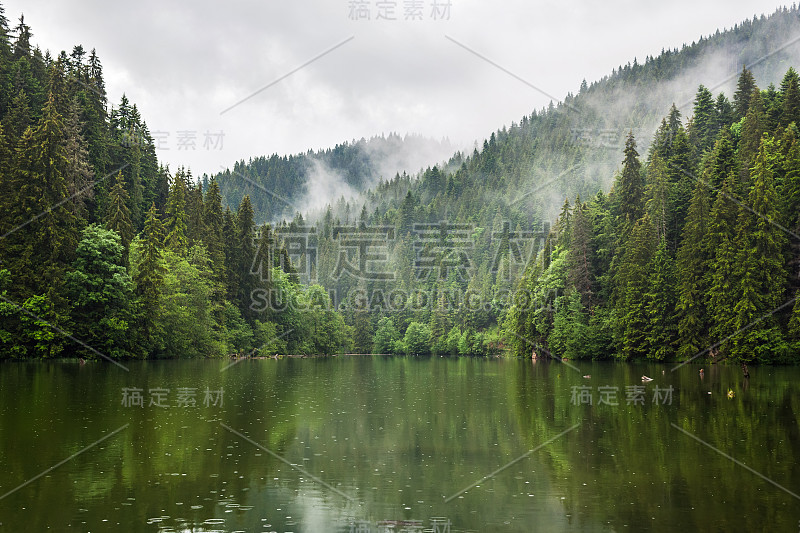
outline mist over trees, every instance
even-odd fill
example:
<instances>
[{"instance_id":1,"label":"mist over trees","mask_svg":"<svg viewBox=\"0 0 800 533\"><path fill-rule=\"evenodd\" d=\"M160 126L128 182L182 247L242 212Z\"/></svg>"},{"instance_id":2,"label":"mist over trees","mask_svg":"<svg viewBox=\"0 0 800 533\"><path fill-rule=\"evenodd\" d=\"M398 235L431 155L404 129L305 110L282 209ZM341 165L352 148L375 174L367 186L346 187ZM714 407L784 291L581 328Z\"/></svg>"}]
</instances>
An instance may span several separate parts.
<instances>
[{"instance_id":1,"label":"mist over trees","mask_svg":"<svg viewBox=\"0 0 800 533\"><path fill-rule=\"evenodd\" d=\"M532 310L513 305L504 319L516 354L531 354L539 345L567 358L685 360L702 356L743 362L782 363L797 361L800 305L796 304L800 279L798 248L800 224L798 165L798 73L790 67L778 88L759 89L751 72L743 68L732 103L722 93L715 99L703 85L697 90L692 117L684 124L674 106L655 135L648 154L640 156L633 134L628 135L621 169L608 196L600 192L586 202L577 197L572 207L567 203L550 238L553 244L529 267L519 287L536 294L557 279L561 292L544 298L544 307Z\"/></svg>"}]
</instances>

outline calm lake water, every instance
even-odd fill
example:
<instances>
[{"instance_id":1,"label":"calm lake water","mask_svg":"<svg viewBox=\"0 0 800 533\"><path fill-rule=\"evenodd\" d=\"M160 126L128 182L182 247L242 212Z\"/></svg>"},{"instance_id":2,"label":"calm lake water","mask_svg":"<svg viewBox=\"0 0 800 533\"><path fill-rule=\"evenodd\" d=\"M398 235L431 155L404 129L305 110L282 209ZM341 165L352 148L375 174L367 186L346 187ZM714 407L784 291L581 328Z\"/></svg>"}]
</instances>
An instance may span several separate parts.
<instances>
[{"instance_id":1,"label":"calm lake water","mask_svg":"<svg viewBox=\"0 0 800 533\"><path fill-rule=\"evenodd\" d=\"M127 362L128 371L102 363L2 363L0 373L0 531L354 531L365 532L413 530L468 531L800 531L800 401L798 368L752 368L748 384L737 367L707 366L702 380L695 364L670 372L671 366L577 362L580 372L560 363L504 359L351 357L244 361L222 371L228 361ZM655 378L641 389L641 378L643 373Z\"/></svg>"}]
</instances>

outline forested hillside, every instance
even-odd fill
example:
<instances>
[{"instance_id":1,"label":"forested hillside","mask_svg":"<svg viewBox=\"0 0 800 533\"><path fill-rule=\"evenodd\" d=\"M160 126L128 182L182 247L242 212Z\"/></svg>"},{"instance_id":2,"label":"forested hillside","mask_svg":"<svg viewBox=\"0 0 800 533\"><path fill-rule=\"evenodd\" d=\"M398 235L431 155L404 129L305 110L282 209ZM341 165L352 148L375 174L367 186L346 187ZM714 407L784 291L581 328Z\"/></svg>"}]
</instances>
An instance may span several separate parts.
<instances>
[{"instance_id":1,"label":"forested hillside","mask_svg":"<svg viewBox=\"0 0 800 533\"><path fill-rule=\"evenodd\" d=\"M206 191L183 169L171 174L157 163L152 137L136 106L123 95L117 107L108 107L100 58L94 50L87 54L81 45L54 57L32 45L33 34L22 16L12 30L5 16L0 17L0 267L0 357L52 357L77 354L90 358L212 356L261 348L277 353L331 353L348 347L349 331L340 316L324 306L325 293L299 287L286 259L284 271L264 262L264 275L251 275L257 250L277 266L282 256L268 228L257 228L249 200L240 201L236 212L223 208L219 187L212 181ZM276 286L298 311L275 314L251 310L251 291L264 286ZM317 307L305 302L316 296ZM252 237L261 234L263 247Z\"/></svg>"},{"instance_id":2,"label":"forested hillside","mask_svg":"<svg viewBox=\"0 0 800 533\"><path fill-rule=\"evenodd\" d=\"M390 178L399 172L415 173L424 168L449 159L455 151L447 140L439 142L416 135L404 135L390 134L338 144L334 148L286 156L275 154L268 157L262 156L235 163L232 169L227 169L212 176L219 184L224 203L236 208L243 197L249 195L259 222L271 222L293 217L299 212L317 216L328 202L341 208L345 220L354 218L358 213L349 214L346 201ZM206 174L202 179L206 189L210 178Z\"/></svg>"},{"instance_id":3,"label":"forested hillside","mask_svg":"<svg viewBox=\"0 0 800 533\"><path fill-rule=\"evenodd\" d=\"M685 125L674 107L655 135L646 156L639 155L633 134L627 137L623 165L610 192L566 203L550 237L549 247L528 269L518 289L536 306L515 305L507 314L504 324L516 353L599 358L685 360L703 356L757 363L797 362L800 337L800 304L796 304L800 282L800 152L797 123L800 118L800 84L796 70L789 68L779 86L760 90L748 69L742 71L732 103L701 86L696 95L691 119Z\"/></svg>"},{"instance_id":4,"label":"forested hillside","mask_svg":"<svg viewBox=\"0 0 800 533\"><path fill-rule=\"evenodd\" d=\"M55 57L33 46L33 34L21 16L13 29L3 15L0 23L0 357L184 357L247 353L333 353L341 351L486 355L509 349L520 355L551 353L566 357L684 359L699 356L763 362L795 361L800 319L793 299L798 289L798 109L797 52L785 43L800 33L800 13L794 8L749 21L689 45L619 67L610 75L490 135L472 154L455 153L444 163L415 174L386 175L386 169L429 156L446 145L417 137L381 136L295 156L260 157L236 163L233 169L197 180L188 170L160 167L152 138L135 104L122 95L117 105L108 105L99 56L78 46ZM315 180L342 185L326 206L313 194ZM296 214L297 206L322 209Z\"/></svg>"}]
</instances>

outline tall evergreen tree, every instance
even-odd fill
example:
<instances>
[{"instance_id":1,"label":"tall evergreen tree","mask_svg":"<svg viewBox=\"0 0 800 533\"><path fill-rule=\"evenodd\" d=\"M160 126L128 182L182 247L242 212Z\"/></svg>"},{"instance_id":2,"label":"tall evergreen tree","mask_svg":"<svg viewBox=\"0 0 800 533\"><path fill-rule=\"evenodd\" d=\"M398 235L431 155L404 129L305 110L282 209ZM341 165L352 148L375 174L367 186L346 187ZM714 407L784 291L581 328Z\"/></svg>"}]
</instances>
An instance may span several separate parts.
<instances>
[{"instance_id":1,"label":"tall evergreen tree","mask_svg":"<svg viewBox=\"0 0 800 533\"><path fill-rule=\"evenodd\" d=\"M738 148L738 155L740 170L740 194L745 195L750 183L750 169L752 162L758 151L760 146L762 137L766 130L766 116L764 110L763 102L760 91L754 90L749 107L741 131L741 137Z\"/></svg>"},{"instance_id":2,"label":"tall evergreen tree","mask_svg":"<svg viewBox=\"0 0 800 533\"><path fill-rule=\"evenodd\" d=\"M673 263L667 248L666 239L662 237L649 266L650 276L644 309L647 321L644 341L649 359L664 360L673 355L675 350L677 326L675 318L675 284Z\"/></svg>"},{"instance_id":3,"label":"tall evergreen tree","mask_svg":"<svg viewBox=\"0 0 800 533\"><path fill-rule=\"evenodd\" d=\"M644 182L641 171L641 165L636 147L636 142L632 132L629 132L624 151L623 169L614 186L616 209L620 227L631 228L644 213ZM628 233L623 230L623 234Z\"/></svg>"},{"instance_id":4,"label":"tall evergreen tree","mask_svg":"<svg viewBox=\"0 0 800 533\"><path fill-rule=\"evenodd\" d=\"M696 141L692 143L696 151L700 153L710 148L713 142L715 133L714 129L715 117L716 112L712 93L701 84L695 96L694 107L694 112L692 120L692 128L690 134Z\"/></svg>"},{"instance_id":5,"label":"tall evergreen tree","mask_svg":"<svg viewBox=\"0 0 800 533\"><path fill-rule=\"evenodd\" d=\"M737 89L734 94L733 103L735 118L737 121L746 116L750 106L753 93L757 90L755 79L750 71L744 65L737 83Z\"/></svg>"},{"instance_id":6,"label":"tall evergreen tree","mask_svg":"<svg viewBox=\"0 0 800 533\"><path fill-rule=\"evenodd\" d=\"M127 250L134 235L134 229L131 220L130 211L127 205L128 199L128 195L125 186L125 182L121 172L119 172L116 177L114 186L110 189L109 200L106 209L106 213L103 221L106 228L115 231L120 237L122 246L125 251L123 256L127 259Z\"/></svg>"},{"instance_id":7,"label":"tall evergreen tree","mask_svg":"<svg viewBox=\"0 0 800 533\"><path fill-rule=\"evenodd\" d=\"M157 351L162 344L161 313L163 307L162 292L164 285L165 268L162 255L164 234L165 230L155 206L151 205L141 237L140 249L133 279L136 287L136 293L139 299L140 315L139 326L145 345L152 351Z\"/></svg>"},{"instance_id":8,"label":"tall evergreen tree","mask_svg":"<svg viewBox=\"0 0 800 533\"><path fill-rule=\"evenodd\" d=\"M65 270L72 262L77 245L79 224L74 211L68 203L68 193L65 172L69 164L64 144L64 127L62 118L55 109L55 99L51 95L36 128L27 130L20 141L15 162L19 175L16 207L13 212L13 218L22 222L34 220L14 234L14 240L20 244L14 256L13 271L21 285L23 294L27 295L48 293L59 287Z\"/></svg>"},{"instance_id":9,"label":"tall evergreen tree","mask_svg":"<svg viewBox=\"0 0 800 533\"><path fill-rule=\"evenodd\" d=\"M225 278L225 249L223 239L223 213L219 186L216 179L212 179L205 196L203 219L203 241L206 246L215 276L218 281L224 282Z\"/></svg>"},{"instance_id":10,"label":"tall evergreen tree","mask_svg":"<svg viewBox=\"0 0 800 533\"><path fill-rule=\"evenodd\" d=\"M654 251L655 233L649 218L646 214L634 225L629 239L626 243L625 250L617 279L621 297L617 306L618 312L617 332L616 339L621 357L626 360L646 356L649 348L646 336L650 326L647 310L647 293L650 284L652 260Z\"/></svg>"},{"instance_id":11,"label":"tall evergreen tree","mask_svg":"<svg viewBox=\"0 0 800 533\"><path fill-rule=\"evenodd\" d=\"M790 123L800 121L800 79L794 68L790 66L783 79L781 85L781 96L782 104L780 125L785 129Z\"/></svg>"},{"instance_id":12,"label":"tall evergreen tree","mask_svg":"<svg viewBox=\"0 0 800 533\"><path fill-rule=\"evenodd\" d=\"M780 218L780 205L774 185L774 176L777 165L778 149L774 140L765 136L755 158L752 171L752 186L748 200L751 210L745 209L740 210L737 240L739 251L737 258L736 280L739 284L735 291L734 319L733 328L737 333L733 340L733 355L742 361L773 362L776 353L782 348L782 336L776 318L772 315L784 301L787 276L784 258L787 242L783 228L776 225Z\"/></svg>"},{"instance_id":13,"label":"tall evergreen tree","mask_svg":"<svg viewBox=\"0 0 800 533\"><path fill-rule=\"evenodd\" d=\"M708 275L707 307L711 324L711 339L716 345L735 333L733 307L736 302L734 295L737 286L736 271L737 253L739 246L736 242L738 208L734 194L738 185L736 176L731 173L726 179L715 200L710 215L705 247L714 255ZM726 343L720 346L721 351L728 353L730 345ZM712 349L712 356L718 351Z\"/></svg>"},{"instance_id":14,"label":"tall evergreen tree","mask_svg":"<svg viewBox=\"0 0 800 533\"><path fill-rule=\"evenodd\" d=\"M677 326L678 342L680 349L678 354L681 359L691 358L708 344L708 318L705 303L709 280L707 276L713 251L708 249L707 236L710 212L709 190L706 184L698 183L693 194L676 260L678 279L676 310L678 322Z\"/></svg>"},{"instance_id":15,"label":"tall evergreen tree","mask_svg":"<svg viewBox=\"0 0 800 533\"><path fill-rule=\"evenodd\" d=\"M593 259L591 222L586 213L587 208L578 197L573 211L570 250L569 249L567 281L578 293L584 306L590 306L592 301L592 271Z\"/></svg>"},{"instance_id":16,"label":"tall evergreen tree","mask_svg":"<svg viewBox=\"0 0 800 533\"><path fill-rule=\"evenodd\" d=\"M176 174L171 186L169 195L167 200L166 223L167 234L166 241L166 247L180 256L186 256L188 249L187 226L186 197L186 183L184 179L180 174Z\"/></svg>"}]
</instances>

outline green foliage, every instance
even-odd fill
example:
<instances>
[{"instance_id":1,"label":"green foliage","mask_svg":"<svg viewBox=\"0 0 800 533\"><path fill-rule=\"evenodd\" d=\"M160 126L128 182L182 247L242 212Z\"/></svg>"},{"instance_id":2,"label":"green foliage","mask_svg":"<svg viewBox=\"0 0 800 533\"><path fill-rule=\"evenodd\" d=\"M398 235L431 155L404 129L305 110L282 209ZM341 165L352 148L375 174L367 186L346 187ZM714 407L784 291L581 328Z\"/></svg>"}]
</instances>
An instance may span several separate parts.
<instances>
[{"instance_id":1,"label":"green foliage","mask_svg":"<svg viewBox=\"0 0 800 533\"><path fill-rule=\"evenodd\" d=\"M82 232L82 239L78 245L73 270L65 275L65 288L72 307L71 317L75 324L74 335L90 346L108 357L117 358L138 354L140 349L134 344L134 284L124 264L121 238L117 233L97 225L90 225ZM96 358L95 353L80 346L79 353L85 358Z\"/></svg>"},{"instance_id":2,"label":"green foliage","mask_svg":"<svg viewBox=\"0 0 800 533\"><path fill-rule=\"evenodd\" d=\"M406 330L402 340L401 349L396 350L412 355L426 354L430 353L431 337L430 329L427 325L416 322L411 322ZM461 343L458 348L461 350Z\"/></svg>"},{"instance_id":3,"label":"green foliage","mask_svg":"<svg viewBox=\"0 0 800 533\"><path fill-rule=\"evenodd\" d=\"M779 86L760 90L755 82L784 60L781 54L754 63L785 25L797 25L797 8L791 8L652 59L619 67L609 76L494 133L468 154L457 153L444 163L412 175L379 176L378 155L431 147L425 140L394 135L340 145L330 150L236 162L233 169L198 181L184 168L172 174L157 161L153 139L136 105L125 96L109 106L99 57L80 48L54 59L31 48L31 30L20 21L12 47L0 22L0 269L0 343L5 357L54 357L75 344L62 330L113 357L206 357L232 354L332 354L351 350L417 354L489 355L504 347L521 356L555 354L565 357L687 359L711 346L709 357L764 362L795 361L800 328L797 308L779 307L800 289L800 244L785 235L800 232L800 150L796 123L800 109L800 79L791 67ZM731 101L700 86L686 124L663 86L716 52L734 46L742 64L756 64L754 73L744 68ZM386 254L391 281L336 275L343 227L394 226ZM284 199L299 200L318 165L337 171L362 195L356 202L338 198L307 223L299 212L289 224ZM516 249L513 234L529 234L558 210L551 198L565 199L560 216L536 248ZM591 145L575 131L630 131L620 151ZM469 251L469 268L432 248L455 243L458 227L470 228L458 246ZM631 125L660 124L642 162ZM381 297L365 308L330 300L356 289ZM386 305L391 292L426 295L427 304L394 308ZM308 225L315 229L316 256L289 238ZM422 223L441 230L437 238L423 242L417 234ZM421 257L433 257L429 277L414 266ZM597 192L614 176L611 193ZM91 356L78 342L76 354Z\"/></svg>"},{"instance_id":4,"label":"green foliage","mask_svg":"<svg viewBox=\"0 0 800 533\"><path fill-rule=\"evenodd\" d=\"M561 284L563 263L567 257L566 293L555 297L555 313L512 306L504 316L504 330L521 340L509 342L516 353L552 351L563 356L600 358L612 353L623 359L686 360L700 356L746 362L769 363L797 361L799 305L789 312L786 295L798 293L796 274L800 269L800 247L788 237L798 225L800 152L796 139L796 128L785 117L795 109L785 101L796 99L797 74L789 71L780 90L759 91L752 76L744 70L735 99L737 113L743 117L736 124L724 98L715 99L703 86L696 97L694 114L685 133L674 107L655 135L648 162L646 187L640 195L641 176L632 135L626 145L623 172L616 177L610 212L602 195L593 199L584 210L592 216L589 238L576 239L577 210L564 210L556 228L571 227L571 239L563 239L549 259L545 254L524 276L517 291L542 296ZM590 257L592 283L600 297L589 301L575 290L579 277L575 272L577 258ZM607 221L615 216L616 229Z\"/></svg>"},{"instance_id":5,"label":"green foliage","mask_svg":"<svg viewBox=\"0 0 800 533\"><path fill-rule=\"evenodd\" d=\"M373 339L373 353L382 354L392 353L396 342L402 337L394 325L393 320L389 317L382 317L378 322L376 330Z\"/></svg>"}]
</instances>

